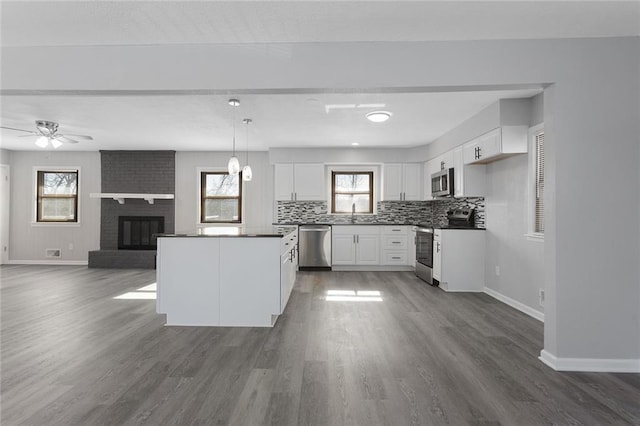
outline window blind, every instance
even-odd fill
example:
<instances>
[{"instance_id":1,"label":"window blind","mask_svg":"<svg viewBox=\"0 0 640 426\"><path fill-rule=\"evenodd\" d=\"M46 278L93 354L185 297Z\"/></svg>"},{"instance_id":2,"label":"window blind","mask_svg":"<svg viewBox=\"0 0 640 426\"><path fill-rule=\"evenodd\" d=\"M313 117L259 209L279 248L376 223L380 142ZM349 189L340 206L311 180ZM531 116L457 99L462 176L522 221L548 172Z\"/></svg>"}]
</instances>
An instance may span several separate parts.
<instances>
[{"instance_id":1,"label":"window blind","mask_svg":"<svg viewBox=\"0 0 640 426\"><path fill-rule=\"evenodd\" d=\"M535 207L535 227L534 231L540 233L544 233L544 132L540 132L535 137L536 161L535 174L536 172L535 180L536 186L535 190L536 194Z\"/></svg>"}]
</instances>

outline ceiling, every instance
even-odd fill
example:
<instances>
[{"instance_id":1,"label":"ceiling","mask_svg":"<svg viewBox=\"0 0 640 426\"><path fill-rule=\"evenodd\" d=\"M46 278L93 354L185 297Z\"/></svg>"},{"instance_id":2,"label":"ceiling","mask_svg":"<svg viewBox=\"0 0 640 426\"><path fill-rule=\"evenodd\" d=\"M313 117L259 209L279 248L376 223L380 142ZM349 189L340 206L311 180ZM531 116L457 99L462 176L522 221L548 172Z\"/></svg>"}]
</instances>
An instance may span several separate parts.
<instances>
[{"instance_id":1,"label":"ceiling","mask_svg":"<svg viewBox=\"0 0 640 426\"><path fill-rule=\"evenodd\" d=\"M1 2L1 46L84 46L257 43L416 41L628 36L640 35L640 2L517 1L507 2L463 1L287 1L249 1L71 2ZM344 147L356 142L363 147L410 147L430 142L500 98L531 97L542 90L538 86L510 89L455 92L395 92L370 90L365 93L295 91L291 93L238 93L241 104L236 110L237 148L245 149L247 140L242 118L252 118L254 123L248 127L250 150L264 150L274 147ZM173 92L50 92L10 94L0 91L2 104L0 125L33 130L37 119L60 122L60 133L92 135L95 140L74 145L64 145L61 150L134 149L230 150L233 131L233 108L227 104L228 96L205 91ZM17 150L39 149L33 143L34 137L19 137L20 132L1 130L2 148ZM369 123L363 114L375 109L392 111L392 118L384 124Z\"/></svg>"}]
</instances>

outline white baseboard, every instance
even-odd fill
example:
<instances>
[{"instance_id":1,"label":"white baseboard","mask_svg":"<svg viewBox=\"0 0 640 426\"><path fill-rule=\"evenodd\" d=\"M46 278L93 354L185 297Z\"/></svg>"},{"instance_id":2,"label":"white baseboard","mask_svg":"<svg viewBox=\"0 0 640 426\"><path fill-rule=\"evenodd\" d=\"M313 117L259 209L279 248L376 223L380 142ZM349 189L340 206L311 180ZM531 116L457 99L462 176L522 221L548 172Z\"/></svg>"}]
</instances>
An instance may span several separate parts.
<instances>
[{"instance_id":1,"label":"white baseboard","mask_svg":"<svg viewBox=\"0 0 640 426\"><path fill-rule=\"evenodd\" d=\"M524 304L506 296L494 290L484 286L484 293L532 317L544 323L544 313L536 310Z\"/></svg>"},{"instance_id":2,"label":"white baseboard","mask_svg":"<svg viewBox=\"0 0 640 426\"><path fill-rule=\"evenodd\" d=\"M402 272L400 271L411 272L415 270L412 266L398 265L332 265L332 271L372 271L387 272L391 271Z\"/></svg>"},{"instance_id":3,"label":"white baseboard","mask_svg":"<svg viewBox=\"0 0 640 426\"><path fill-rule=\"evenodd\" d=\"M55 265L78 266L87 266L89 261L83 260L23 260L9 260L6 264L15 264L38 265Z\"/></svg>"},{"instance_id":4,"label":"white baseboard","mask_svg":"<svg viewBox=\"0 0 640 426\"><path fill-rule=\"evenodd\" d=\"M544 364L557 371L593 372L614 373L640 373L640 359L601 359L579 358L559 358L553 355L546 350L542 350L539 358Z\"/></svg>"}]
</instances>

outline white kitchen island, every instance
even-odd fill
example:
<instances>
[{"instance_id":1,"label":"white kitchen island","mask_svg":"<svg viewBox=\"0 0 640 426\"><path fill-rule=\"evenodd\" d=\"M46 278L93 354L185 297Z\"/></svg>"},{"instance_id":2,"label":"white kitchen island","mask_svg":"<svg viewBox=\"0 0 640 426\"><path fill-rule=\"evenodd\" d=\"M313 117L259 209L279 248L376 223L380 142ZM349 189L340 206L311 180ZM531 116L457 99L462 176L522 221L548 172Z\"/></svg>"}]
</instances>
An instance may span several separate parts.
<instances>
[{"instance_id":1,"label":"white kitchen island","mask_svg":"<svg viewBox=\"0 0 640 426\"><path fill-rule=\"evenodd\" d=\"M261 229L239 227L213 227L203 228L192 234L163 234L158 237L157 266L157 313L166 315L166 325L183 326L223 326L272 327L285 308L295 280L297 265L297 231L295 227Z\"/></svg>"}]
</instances>

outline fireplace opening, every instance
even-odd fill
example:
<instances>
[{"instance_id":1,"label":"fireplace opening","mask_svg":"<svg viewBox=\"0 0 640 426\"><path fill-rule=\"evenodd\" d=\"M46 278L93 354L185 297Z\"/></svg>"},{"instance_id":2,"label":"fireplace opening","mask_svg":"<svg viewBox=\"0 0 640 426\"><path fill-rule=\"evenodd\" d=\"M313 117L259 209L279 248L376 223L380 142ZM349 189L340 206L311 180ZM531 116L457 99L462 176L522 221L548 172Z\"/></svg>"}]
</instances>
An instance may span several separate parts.
<instances>
[{"instance_id":1,"label":"fireplace opening","mask_svg":"<svg viewBox=\"0 0 640 426\"><path fill-rule=\"evenodd\" d=\"M164 217L154 216L119 216L118 237L118 249L133 250L153 250L157 249L157 233L164 233Z\"/></svg>"}]
</instances>

